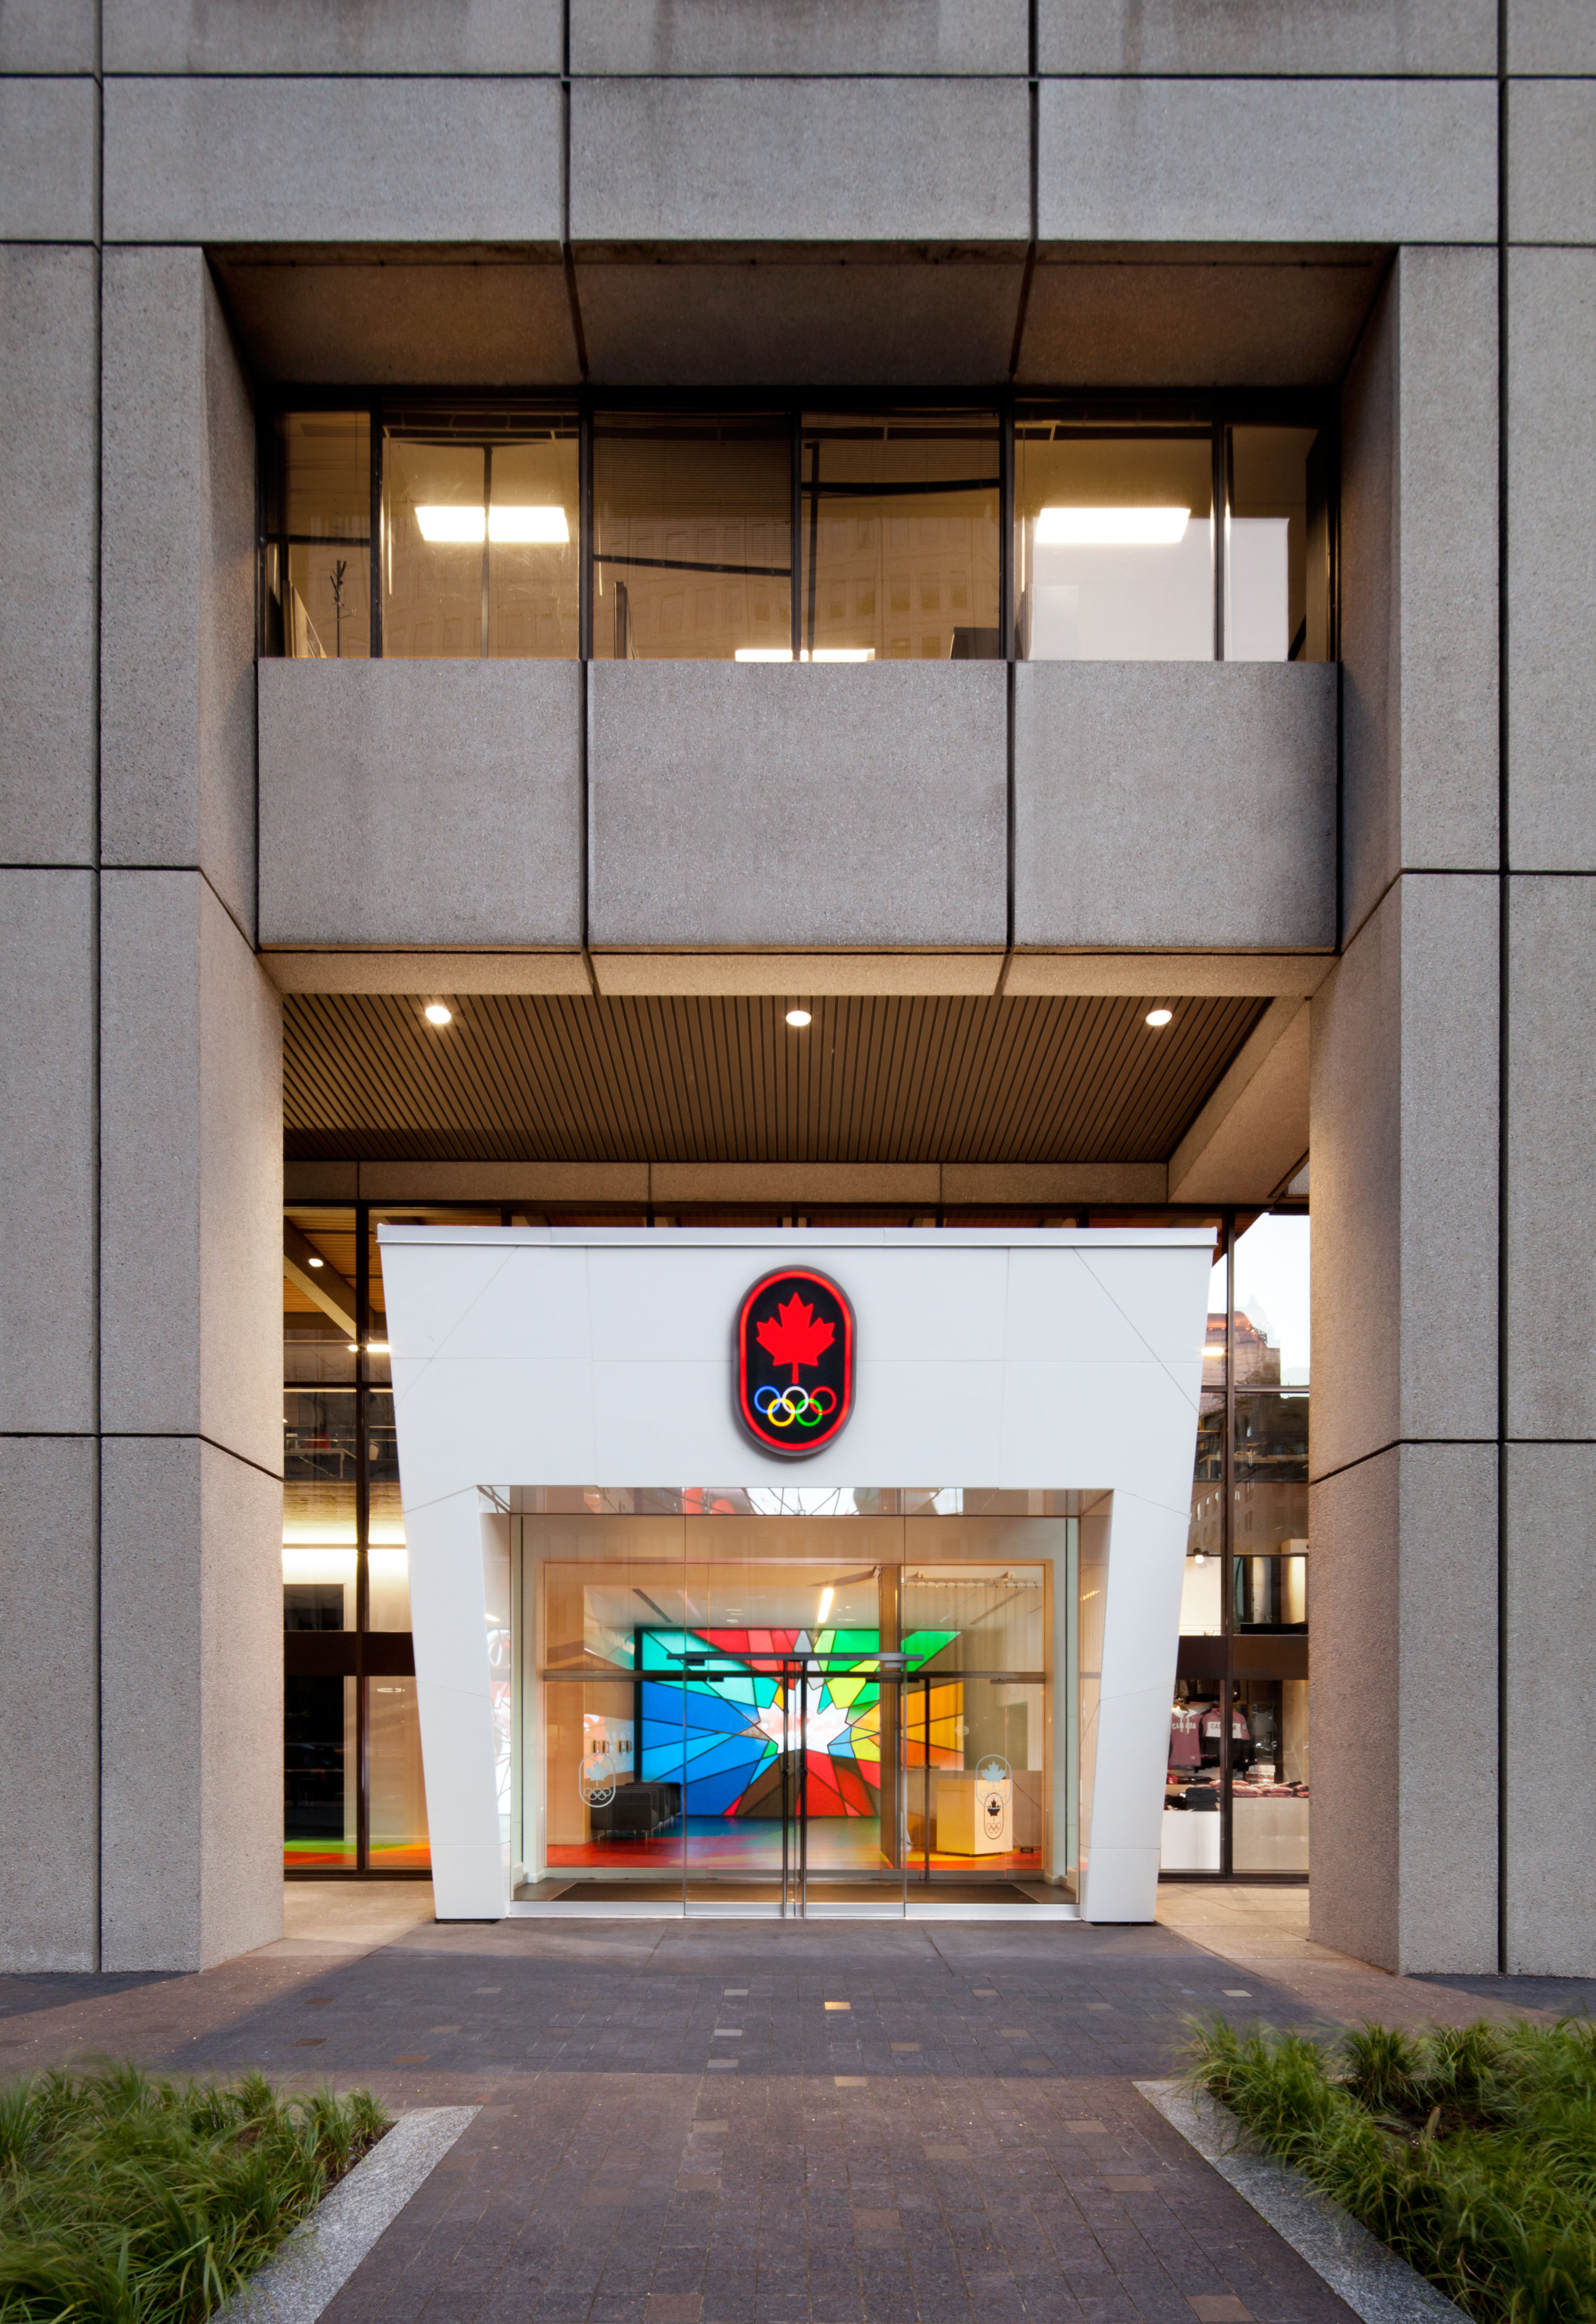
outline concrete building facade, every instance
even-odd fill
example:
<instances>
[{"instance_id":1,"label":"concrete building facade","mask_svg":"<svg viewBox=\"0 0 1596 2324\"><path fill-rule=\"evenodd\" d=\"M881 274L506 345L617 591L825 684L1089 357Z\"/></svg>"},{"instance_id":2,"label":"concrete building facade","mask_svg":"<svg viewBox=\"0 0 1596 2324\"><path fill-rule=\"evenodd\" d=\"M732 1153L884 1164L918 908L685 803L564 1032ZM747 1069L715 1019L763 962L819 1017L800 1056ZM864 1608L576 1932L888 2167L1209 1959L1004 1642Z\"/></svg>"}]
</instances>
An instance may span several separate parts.
<instances>
[{"instance_id":1,"label":"concrete building facade","mask_svg":"<svg viewBox=\"0 0 1596 2324\"><path fill-rule=\"evenodd\" d=\"M1588 1132L1596 707L1596 18L1573 0L863 0L465 1L8 0L0 9L0 1141L16 1245L0 1307L0 1962L12 1970L193 1969L274 1937L281 1911L284 1009L291 1205L436 1204L687 1222L695 1207L1070 1221L1257 1213L1312 1189L1313 1927L1322 1941L1395 1969L1596 1975L1596 1810L1578 1773L1591 1748L1596 1166ZM572 478L568 636L529 650L489 641L493 484L478 503L481 643L396 645L394 445L438 436L446 405L498 447L565 432ZM1204 529L1214 628L1197 648L1047 646L1090 610L1036 527L1077 493L1026 483L1029 463L1106 440L1214 447ZM776 549L645 554L594 464L651 414L746 414L792 490L775 644L672 649L658 570L747 576L776 574ZM823 501L819 444L838 414L983 417L996 549L964 613L885 568L872 646L823 648L826 575L856 616L846 497ZM372 473L364 648L325 641L273 494L287 414L361 412ZM900 1093L866 1134L707 1126L708 1057L774 1038L789 999L844 1043L863 1120L901 1032ZM565 1038L568 1130L518 1130L424 1063L423 1001L514 1050L532 1020ZM1014 1061L983 1133L937 1141L915 1125L1048 1009L1102 1030L1095 1066ZM1308 564L1306 611L1279 650L1237 649L1246 522ZM1274 428L1315 440L1299 522L1241 515L1243 436ZM1158 1112L1117 1030L1168 1004L1173 1065ZM1056 1071L1088 1093L1068 1126L1030 1134ZM971 480L931 465L913 488L944 512Z\"/></svg>"}]
</instances>

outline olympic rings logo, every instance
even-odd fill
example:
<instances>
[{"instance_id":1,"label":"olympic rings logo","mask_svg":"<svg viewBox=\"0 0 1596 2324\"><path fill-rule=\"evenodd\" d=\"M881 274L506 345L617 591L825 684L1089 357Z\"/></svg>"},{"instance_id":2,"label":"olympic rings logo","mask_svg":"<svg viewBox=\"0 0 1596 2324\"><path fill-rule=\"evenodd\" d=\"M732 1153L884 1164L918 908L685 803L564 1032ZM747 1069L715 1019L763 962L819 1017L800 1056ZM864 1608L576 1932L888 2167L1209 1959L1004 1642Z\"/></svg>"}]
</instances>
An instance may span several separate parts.
<instances>
[{"instance_id":1,"label":"olympic rings logo","mask_svg":"<svg viewBox=\"0 0 1596 2324\"><path fill-rule=\"evenodd\" d=\"M768 1384L757 1390L752 1399L753 1406L767 1427L773 1429L800 1428L812 1430L835 1413L838 1400L833 1390L821 1385L812 1391L798 1386L780 1390Z\"/></svg>"}]
</instances>

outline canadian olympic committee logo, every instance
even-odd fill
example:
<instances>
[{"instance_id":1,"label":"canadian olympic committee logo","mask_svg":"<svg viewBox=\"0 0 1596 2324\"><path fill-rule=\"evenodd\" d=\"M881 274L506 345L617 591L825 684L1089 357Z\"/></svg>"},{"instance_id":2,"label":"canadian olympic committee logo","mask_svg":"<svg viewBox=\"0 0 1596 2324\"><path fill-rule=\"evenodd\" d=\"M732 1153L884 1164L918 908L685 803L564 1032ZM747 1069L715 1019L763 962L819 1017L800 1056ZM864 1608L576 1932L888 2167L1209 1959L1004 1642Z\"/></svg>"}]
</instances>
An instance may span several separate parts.
<instances>
[{"instance_id":1,"label":"canadian olympic committee logo","mask_svg":"<svg viewBox=\"0 0 1596 2324\"><path fill-rule=\"evenodd\" d=\"M740 1420L759 1445L780 1457L805 1457L834 1441L851 1416L854 1392L854 1318L848 1297L832 1279L811 1269L790 1267L757 1280L741 1303L736 1327L736 1400Z\"/></svg>"},{"instance_id":2,"label":"canadian olympic committee logo","mask_svg":"<svg viewBox=\"0 0 1596 2324\"><path fill-rule=\"evenodd\" d=\"M598 1808L609 1805L614 1798L617 1786L617 1775L613 1762L604 1750L586 1754L578 1770L578 1794L584 1803L590 1808Z\"/></svg>"}]
</instances>

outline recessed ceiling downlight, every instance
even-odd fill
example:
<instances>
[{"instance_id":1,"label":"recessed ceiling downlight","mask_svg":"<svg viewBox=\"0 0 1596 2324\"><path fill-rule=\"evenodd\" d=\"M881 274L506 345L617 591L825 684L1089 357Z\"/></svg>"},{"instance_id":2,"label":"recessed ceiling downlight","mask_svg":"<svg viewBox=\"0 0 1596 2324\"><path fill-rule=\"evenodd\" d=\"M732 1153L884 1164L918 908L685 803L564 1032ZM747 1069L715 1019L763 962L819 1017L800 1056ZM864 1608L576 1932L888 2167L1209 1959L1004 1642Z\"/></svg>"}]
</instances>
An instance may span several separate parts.
<instances>
[{"instance_id":1,"label":"recessed ceiling downlight","mask_svg":"<svg viewBox=\"0 0 1596 2324\"><path fill-rule=\"evenodd\" d=\"M1156 1028L1161 1028L1168 1024L1172 1019L1173 1011L1167 1007L1158 1007L1149 1012L1145 1019L1147 1026Z\"/></svg>"},{"instance_id":2,"label":"recessed ceiling downlight","mask_svg":"<svg viewBox=\"0 0 1596 2324\"><path fill-rule=\"evenodd\" d=\"M452 1011L442 1002L434 1002L427 1005L423 1013L428 1022L439 1028L452 1022Z\"/></svg>"},{"instance_id":3,"label":"recessed ceiling downlight","mask_svg":"<svg viewBox=\"0 0 1596 2324\"><path fill-rule=\"evenodd\" d=\"M811 1012L802 1008L793 1008L787 1011L785 1020L788 1025L796 1028L801 1028L809 1025L812 1020Z\"/></svg>"}]
</instances>

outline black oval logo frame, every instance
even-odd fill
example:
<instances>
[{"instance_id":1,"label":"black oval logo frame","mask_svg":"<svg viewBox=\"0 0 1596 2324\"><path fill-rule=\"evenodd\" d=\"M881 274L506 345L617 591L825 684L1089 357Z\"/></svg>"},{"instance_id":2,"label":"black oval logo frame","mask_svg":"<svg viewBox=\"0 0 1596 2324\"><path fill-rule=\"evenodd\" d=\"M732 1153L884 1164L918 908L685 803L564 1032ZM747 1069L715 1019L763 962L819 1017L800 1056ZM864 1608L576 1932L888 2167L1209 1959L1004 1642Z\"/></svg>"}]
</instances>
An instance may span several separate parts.
<instances>
[{"instance_id":1,"label":"black oval logo frame","mask_svg":"<svg viewBox=\"0 0 1596 2324\"><path fill-rule=\"evenodd\" d=\"M755 1281L740 1303L734 1327L734 1402L740 1425L763 1452L786 1460L807 1458L832 1444L851 1418L855 1400L857 1327L852 1303L836 1281L814 1268L789 1264L769 1271ZM790 1398L796 1387L810 1403L828 1394L835 1401L814 1421L802 1406L794 1411ZM770 1425L756 1402L768 1389L777 1392L769 1409L785 1409L791 1416L785 1424ZM782 1345L774 1350L759 1336L761 1323ZM820 1326L832 1325L831 1337L824 1347L815 1346ZM805 1345L815 1348L812 1357L798 1353ZM811 1370L815 1377L806 1383L801 1375ZM765 1315L755 1314L756 1305L768 1308Z\"/></svg>"}]
</instances>

